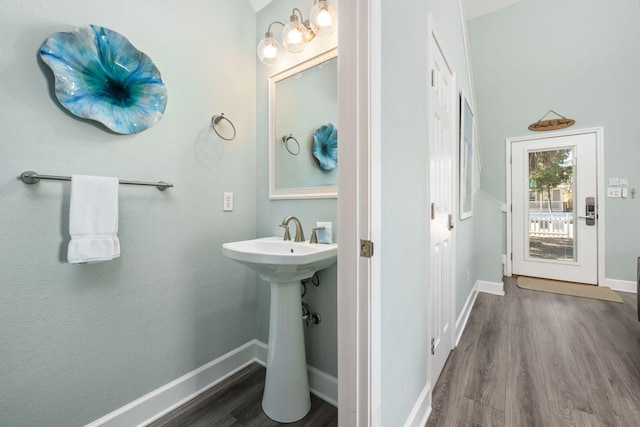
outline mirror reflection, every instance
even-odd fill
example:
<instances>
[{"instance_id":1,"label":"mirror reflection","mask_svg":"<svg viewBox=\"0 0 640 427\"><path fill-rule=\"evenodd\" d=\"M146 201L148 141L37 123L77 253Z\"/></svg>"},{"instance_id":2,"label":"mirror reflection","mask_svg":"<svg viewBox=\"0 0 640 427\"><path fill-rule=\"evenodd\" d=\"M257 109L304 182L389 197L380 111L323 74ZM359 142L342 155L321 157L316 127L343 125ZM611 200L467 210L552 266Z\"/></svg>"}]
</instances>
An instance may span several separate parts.
<instances>
[{"instance_id":1,"label":"mirror reflection","mask_svg":"<svg viewBox=\"0 0 640 427\"><path fill-rule=\"evenodd\" d=\"M328 198L337 197L337 145L338 141L337 104L337 49L332 50L273 76L270 79L270 195L271 199L284 198Z\"/></svg>"}]
</instances>

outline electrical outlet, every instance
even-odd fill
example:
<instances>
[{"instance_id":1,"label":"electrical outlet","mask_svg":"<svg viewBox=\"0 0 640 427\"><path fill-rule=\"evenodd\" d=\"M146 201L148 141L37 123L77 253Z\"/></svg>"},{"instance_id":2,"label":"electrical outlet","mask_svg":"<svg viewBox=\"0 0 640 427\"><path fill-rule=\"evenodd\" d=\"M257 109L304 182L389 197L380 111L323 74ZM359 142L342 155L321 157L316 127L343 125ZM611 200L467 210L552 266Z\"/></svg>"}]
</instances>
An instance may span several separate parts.
<instances>
[{"instance_id":1,"label":"electrical outlet","mask_svg":"<svg viewBox=\"0 0 640 427\"><path fill-rule=\"evenodd\" d=\"M233 193L231 192L224 192L223 195L223 211L233 211Z\"/></svg>"},{"instance_id":2,"label":"electrical outlet","mask_svg":"<svg viewBox=\"0 0 640 427\"><path fill-rule=\"evenodd\" d=\"M621 196L622 191L620 187L609 187L607 190L607 197L610 198L620 198Z\"/></svg>"}]
</instances>

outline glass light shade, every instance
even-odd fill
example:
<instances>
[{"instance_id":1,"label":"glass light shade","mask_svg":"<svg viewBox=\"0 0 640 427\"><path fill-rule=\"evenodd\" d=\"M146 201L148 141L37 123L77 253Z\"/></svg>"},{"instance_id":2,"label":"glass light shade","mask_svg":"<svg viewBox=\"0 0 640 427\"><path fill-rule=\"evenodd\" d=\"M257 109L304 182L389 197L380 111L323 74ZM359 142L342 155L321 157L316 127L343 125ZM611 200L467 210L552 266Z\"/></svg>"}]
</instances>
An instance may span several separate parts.
<instances>
[{"instance_id":1,"label":"glass light shade","mask_svg":"<svg viewBox=\"0 0 640 427\"><path fill-rule=\"evenodd\" d=\"M309 22L314 33L319 36L328 36L334 33L337 23L337 12L335 6L325 0L317 0L311 10Z\"/></svg>"},{"instance_id":2,"label":"glass light shade","mask_svg":"<svg viewBox=\"0 0 640 427\"><path fill-rule=\"evenodd\" d=\"M295 53L303 52L307 40L306 39L307 28L299 22L297 16L292 15L289 23L283 28L282 37L282 41L285 48L289 51Z\"/></svg>"},{"instance_id":3,"label":"glass light shade","mask_svg":"<svg viewBox=\"0 0 640 427\"><path fill-rule=\"evenodd\" d=\"M257 49L257 53L259 58L262 63L268 66L273 66L278 64L278 52L281 48L280 43L274 38L272 33L269 32L265 34L265 38L261 40L258 44Z\"/></svg>"}]
</instances>

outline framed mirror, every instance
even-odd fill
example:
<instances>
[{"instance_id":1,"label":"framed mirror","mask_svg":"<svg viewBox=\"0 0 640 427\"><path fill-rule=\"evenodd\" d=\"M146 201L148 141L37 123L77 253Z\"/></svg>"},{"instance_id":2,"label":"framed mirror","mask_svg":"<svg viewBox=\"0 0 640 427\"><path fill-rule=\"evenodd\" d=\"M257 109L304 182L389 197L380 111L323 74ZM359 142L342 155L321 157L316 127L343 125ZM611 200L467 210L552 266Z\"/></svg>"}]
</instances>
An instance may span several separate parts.
<instances>
[{"instance_id":1,"label":"framed mirror","mask_svg":"<svg viewBox=\"0 0 640 427\"><path fill-rule=\"evenodd\" d=\"M269 118L270 122L269 149L269 175L270 199L337 198L337 119L338 115L337 94L337 47L328 51L274 75L269 78Z\"/></svg>"}]
</instances>

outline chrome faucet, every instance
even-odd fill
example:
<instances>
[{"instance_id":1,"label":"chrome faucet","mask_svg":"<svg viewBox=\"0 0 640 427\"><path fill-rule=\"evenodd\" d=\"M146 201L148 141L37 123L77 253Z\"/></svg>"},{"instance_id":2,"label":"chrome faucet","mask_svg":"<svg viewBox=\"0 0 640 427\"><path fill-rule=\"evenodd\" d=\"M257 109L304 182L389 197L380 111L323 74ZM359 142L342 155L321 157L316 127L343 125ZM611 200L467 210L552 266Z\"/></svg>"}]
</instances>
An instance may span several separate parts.
<instances>
[{"instance_id":1,"label":"chrome faucet","mask_svg":"<svg viewBox=\"0 0 640 427\"><path fill-rule=\"evenodd\" d=\"M285 228L284 240L291 240L288 223L292 220L295 222L296 230L294 240L296 242L304 242L305 240L303 229L301 224L299 220L294 216L287 216L282 222L279 226Z\"/></svg>"}]
</instances>

